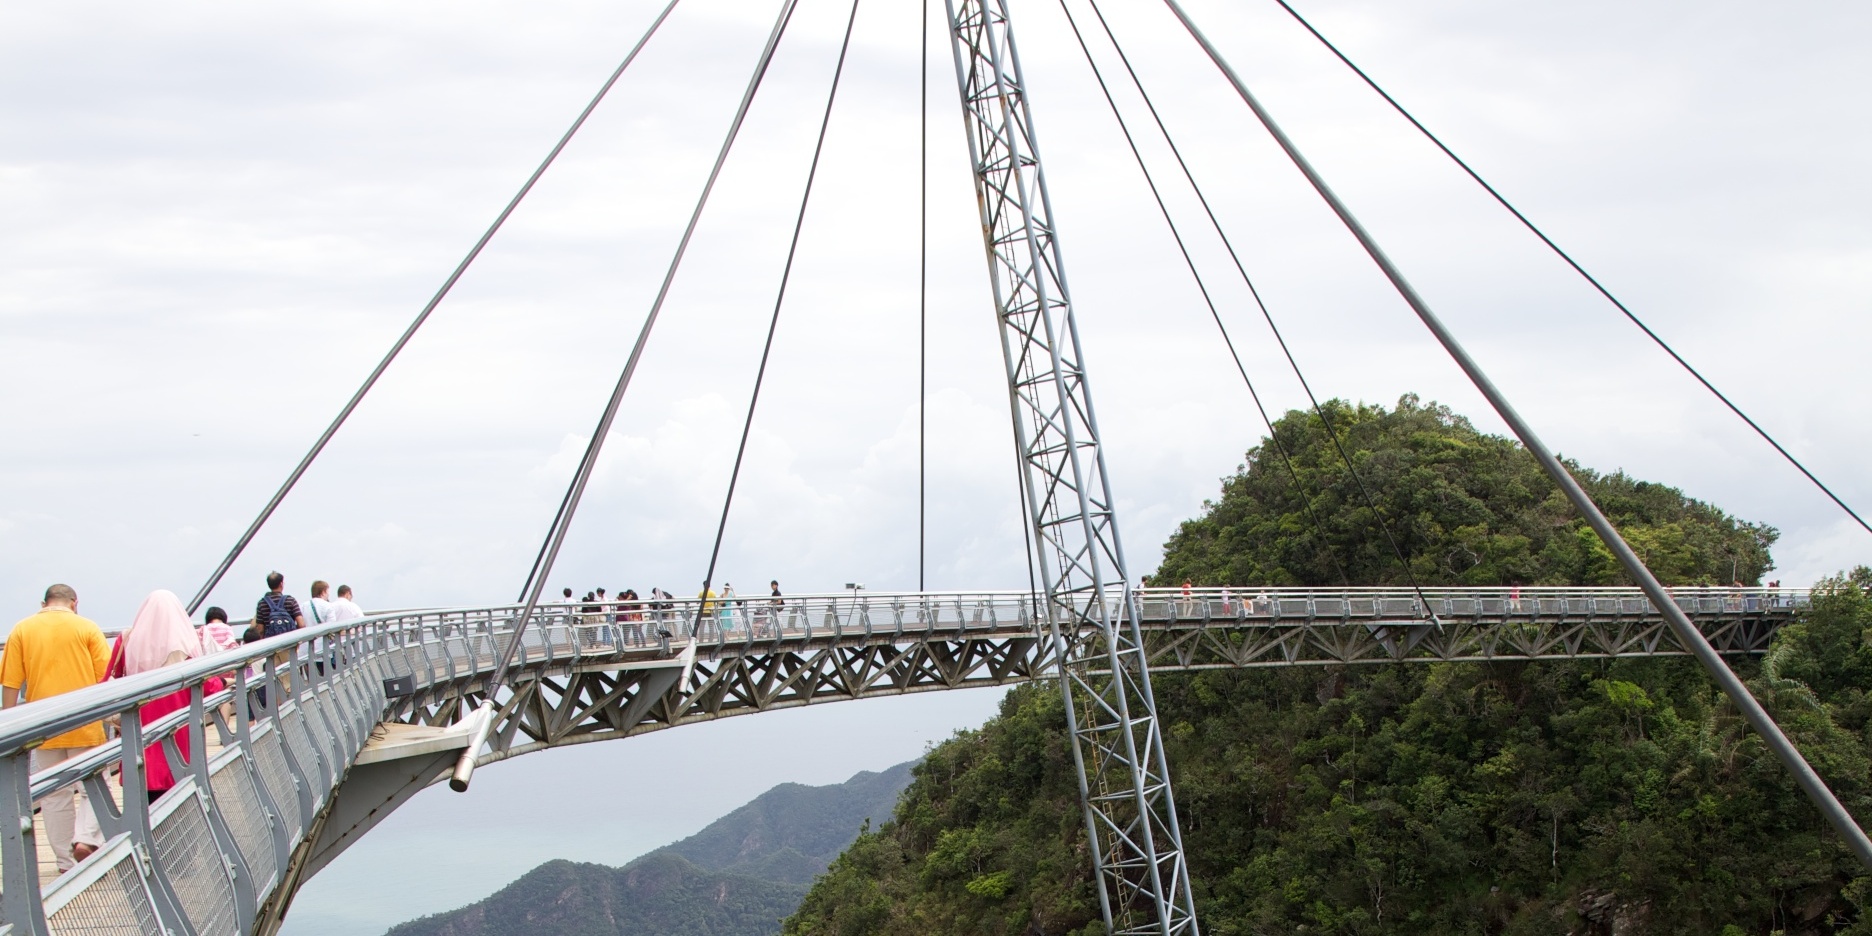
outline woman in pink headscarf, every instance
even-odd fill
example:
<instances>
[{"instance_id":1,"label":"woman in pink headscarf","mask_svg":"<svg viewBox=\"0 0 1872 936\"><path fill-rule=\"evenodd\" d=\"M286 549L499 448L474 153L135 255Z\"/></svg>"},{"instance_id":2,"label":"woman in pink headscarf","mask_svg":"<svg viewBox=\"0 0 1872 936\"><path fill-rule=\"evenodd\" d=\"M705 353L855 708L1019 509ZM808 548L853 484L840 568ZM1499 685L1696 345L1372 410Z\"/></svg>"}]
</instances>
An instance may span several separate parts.
<instances>
[{"instance_id":1,"label":"woman in pink headscarf","mask_svg":"<svg viewBox=\"0 0 1872 936\"><path fill-rule=\"evenodd\" d=\"M138 610L131 628L119 637L109 673L112 678L136 675L204 655L202 643L178 597L168 590L157 590L149 595ZM175 784L168 761L159 740L146 748L145 758L148 799L152 802ZM190 702L190 690L182 689L142 705L140 712L141 723L147 725L164 715L187 707ZM190 751L186 730L179 730L175 739L184 762L188 762ZM203 690L209 694L221 691L222 680L210 677Z\"/></svg>"}]
</instances>

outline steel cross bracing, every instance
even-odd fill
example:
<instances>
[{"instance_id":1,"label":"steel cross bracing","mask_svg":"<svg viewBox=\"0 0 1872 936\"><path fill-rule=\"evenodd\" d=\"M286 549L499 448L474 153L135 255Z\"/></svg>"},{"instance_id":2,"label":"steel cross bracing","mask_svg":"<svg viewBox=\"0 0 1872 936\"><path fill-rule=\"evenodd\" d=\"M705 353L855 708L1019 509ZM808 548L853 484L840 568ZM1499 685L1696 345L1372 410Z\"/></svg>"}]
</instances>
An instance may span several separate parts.
<instances>
[{"instance_id":1,"label":"steel cross bracing","mask_svg":"<svg viewBox=\"0 0 1872 936\"><path fill-rule=\"evenodd\" d=\"M475 725L457 719L483 701L500 652L514 641L515 606L394 613L312 629L0 713L0 934L20 936L82 931L219 936L274 932L299 885L412 794L445 778ZM740 714L910 692L1013 684L1050 676L1059 663L1050 627L1032 619L1035 596L1022 592L813 596L717 602L696 640L662 635L698 617L694 602L675 601L626 616L582 614L576 607L543 607L519 642L511 685L498 690L484 763L558 746L618 738ZM1153 590L1133 595L1144 648L1155 668L1171 670L1369 662L1546 659L1684 654L1659 614L1637 589L1447 589L1426 594L1442 626L1425 625L1416 595L1390 589L1210 591ZM1759 653L1808 598L1802 591L1690 588L1675 598L1713 644L1724 653ZM101 804L106 846L66 876L44 875L33 806L77 781ZM52 770L31 774L28 751L49 737L110 716L120 720L120 737ZM145 809L138 752L158 737L179 783ZM143 700L187 689L191 706L145 724L138 713ZM172 739L179 730L205 755L182 765ZM232 687L209 693L207 679L233 672Z\"/></svg>"},{"instance_id":2,"label":"steel cross bracing","mask_svg":"<svg viewBox=\"0 0 1872 936\"><path fill-rule=\"evenodd\" d=\"M717 616L697 637L682 680L658 681L650 668L619 669L610 654L642 647L632 627L612 622L576 625L577 640L552 623L535 667L501 700L486 762L568 744L610 739L725 717L827 702L950 689L1012 685L1056 674L1056 645L1030 616L1033 596L1019 591L793 599L778 615L749 600L724 631ZM1172 671L1369 663L1490 661L1684 655L1662 619L1637 589L1431 590L1427 593L1442 626L1423 623L1416 596L1407 590L1314 591L1291 589L1236 593L1209 588L1190 593L1151 590L1136 598L1143 644L1153 670ZM472 612L424 660L433 670L426 687L393 706L391 720L445 726L484 699L487 648L501 634L492 611ZM1760 653L1806 601L1805 593L1722 589L1679 598L1710 640L1726 654ZM694 620L694 602L678 602L663 614L671 621ZM674 646L658 651L673 659L682 651Z\"/></svg>"},{"instance_id":3,"label":"steel cross bracing","mask_svg":"<svg viewBox=\"0 0 1872 936\"><path fill-rule=\"evenodd\" d=\"M1043 607L1050 640L1059 648L1058 665L1104 922L1109 933L1196 933L1193 898L1142 639L1139 633L1085 370L1012 27L1005 0L945 0L962 108L1013 410L1013 426L1038 565L1046 597Z\"/></svg>"}]
</instances>

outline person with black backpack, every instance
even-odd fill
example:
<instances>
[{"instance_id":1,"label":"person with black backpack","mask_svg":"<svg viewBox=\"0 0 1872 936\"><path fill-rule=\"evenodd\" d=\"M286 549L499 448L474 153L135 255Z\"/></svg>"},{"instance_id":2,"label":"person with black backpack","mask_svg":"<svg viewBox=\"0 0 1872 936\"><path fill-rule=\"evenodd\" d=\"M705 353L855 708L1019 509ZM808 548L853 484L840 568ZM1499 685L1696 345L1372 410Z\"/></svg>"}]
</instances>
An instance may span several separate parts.
<instances>
[{"instance_id":1,"label":"person with black backpack","mask_svg":"<svg viewBox=\"0 0 1872 936\"><path fill-rule=\"evenodd\" d=\"M248 635L248 641L273 637L305 627L305 619L295 598L283 593L284 576L275 570L269 573L266 579L269 591L259 600ZM283 688L290 688L289 668L290 653L281 650L273 656Z\"/></svg>"},{"instance_id":2,"label":"person with black backpack","mask_svg":"<svg viewBox=\"0 0 1872 936\"><path fill-rule=\"evenodd\" d=\"M269 574L266 579L269 591L257 602L254 623L261 628L260 637L273 637L305 626L305 620L299 605L294 597L283 594L284 576L275 570Z\"/></svg>"}]
</instances>

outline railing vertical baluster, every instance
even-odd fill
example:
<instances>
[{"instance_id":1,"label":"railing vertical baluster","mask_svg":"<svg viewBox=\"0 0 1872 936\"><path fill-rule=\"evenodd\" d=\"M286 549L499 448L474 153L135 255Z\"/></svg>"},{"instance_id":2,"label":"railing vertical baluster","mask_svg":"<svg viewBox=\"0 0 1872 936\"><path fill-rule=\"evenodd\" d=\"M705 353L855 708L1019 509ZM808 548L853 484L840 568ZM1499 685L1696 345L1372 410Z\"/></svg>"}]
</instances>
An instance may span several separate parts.
<instances>
[{"instance_id":1,"label":"railing vertical baluster","mask_svg":"<svg viewBox=\"0 0 1872 936\"><path fill-rule=\"evenodd\" d=\"M49 931L42 904L35 830L33 823L34 808L30 790L30 752L22 750L0 758L0 802L7 818L0 832L0 918L13 925L16 936L48 936Z\"/></svg>"},{"instance_id":2,"label":"railing vertical baluster","mask_svg":"<svg viewBox=\"0 0 1872 936\"><path fill-rule=\"evenodd\" d=\"M194 778L200 802L232 886L236 904L235 923L241 936L250 935L260 896L245 857L239 849L216 798L211 779L206 741L205 725L208 715L204 702L205 683L197 680L190 688L190 717L186 727L190 748L188 771Z\"/></svg>"},{"instance_id":3,"label":"railing vertical baluster","mask_svg":"<svg viewBox=\"0 0 1872 936\"><path fill-rule=\"evenodd\" d=\"M286 805L275 801L269 785L259 773L257 754L254 746L251 708L252 689L249 685L248 666L243 666L235 670L234 680L236 691L234 697L236 739L244 755L255 768L254 786L269 828L269 839L274 845L275 869L284 869L288 864L292 843L287 840Z\"/></svg>"},{"instance_id":4,"label":"railing vertical baluster","mask_svg":"<svg viewBox=\"0 0 1872 936\"><path fill-rule=\"evenodd\" d=\"M140 867L146 870L157 920L171 933L194 935L194 928L187 919L158 854L154 839L148 790L145 754L146 741L143 737L140 708L132 707L121 714L119 726L122 755L122 828L129 833Z\"/></svg>"}]
</instances>

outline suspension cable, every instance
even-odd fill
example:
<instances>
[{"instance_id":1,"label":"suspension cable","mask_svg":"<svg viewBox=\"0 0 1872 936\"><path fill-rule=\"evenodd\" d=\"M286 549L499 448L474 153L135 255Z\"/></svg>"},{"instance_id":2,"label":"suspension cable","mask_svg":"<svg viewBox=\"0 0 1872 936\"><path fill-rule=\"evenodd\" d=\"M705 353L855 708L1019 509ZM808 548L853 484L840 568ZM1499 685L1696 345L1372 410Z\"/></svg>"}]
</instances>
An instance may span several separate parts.
<instances>
[{"instance_id":1,"label":"suspension cable","mask_svg":"<svg viewBox=\"0 0 1872 936\"><path fill-rule=\"evenodd\" d=\"M854 28L860 0L853 0L799 206L769 325L751 393L703 584L703 596L710 592L727 523L749 439L789 282L822 155ZM699 633L706 603L698 601L696 619L691 629L692 638Z\"/></svg>"},{"instance_id":2,"label":"suspension cable","mask_svg":"<svg viewBox=\"0 0 1872 936\"><path fill-rule=\"evenodd\" d=\"M670 0L562 136L391 347L300 461L191 600L187 609L190 615L195 613L344 423L392 362L409 342L563 150L675 8L679 0Z\"/></svg>"},{"instance_id":3,"label":"suspension cable","mask_svg":"<svg viewBox=\"0 0 1872 936\"><path fill-rule=\"evenodd\" d=\"M928 239L927 207L928 197L928 79L929 57L929 0L922 0L922 22L920 92L920 181L919 224L920 231L919 304L919 388L918 503L919 509L918 592L926 590L925 580L927 539L926 527L927 483L926 459L927 415L927 327Z\"/></svg>"},{"instance_id":4,"label":"suspension cable","mask_svg":"<svg viewBox=\"0 0 1872 936\"><path fill-rule=\"evenodd\" d=\"M1096 1L1086 0L1175 158L1185 178L1201 204L1207 217L1282 351L1341 460L1345 465L1367 507L1372 513L1384 538L1398 561L1425 614L1430 614L1430 604L1408 560L1405 556L1385 517L1356 468L1341 440L1338 431L1321 405L1260 294L1180 150Z\"/></svg>"},{"instance_id":5,"label":"suspension cable","mask_svg":"<svg viewBox=\"0 0 1872 936\"><path fill-rule=\"evenodd\" d=\"M536 577L541 575L548 547L552 540L552 534L563 522L572 497L572 488L569 484L553 519L546 536L543 540L516 601L524 602L532 588ZM593 440L588 440L586 451L581 457L581 463L591 457Z\"/></svg>"},{"instance_id":6,"label":"suspension cable","mask_svg":"<svg viewBox=\"0 0 1872 936\"><path fill-rule=\"evenodd\" d=\"M504 649L484 697L491 702L496 692L505 682L506 675L539 599L617 413L706 206L799 0L784 0L746 88L651 307L569 487L561 520L549 534L545 558L524 603L510 644ZM476 754L474 744L463 755L464 764ZM461 777L462 767L458 764L457 777ZM467 786L464 778L458 788Z\"/></svg>"},{"instance_id":7,"label":"suspension cable","mask_svg":"<svg viewBox=\"0 0 1872 936\"><path fill-rule=\"evenodd\" d=\"M1514 217L1523 226L1588 283L1661 349L1867 532L1872 533L1872 526L1837 495L1761 426L1674 349L1605 286L1501 194L1474 169L1416 118L1298 12L1284 0L1274 0L1355 74Z\"/></svg>"},{"instance_id":8,"label":"suspension cable","mask_svg":"<svg viewBox=\"0 0 1872 936\"><path fill-rule=\"evenodd\" d=\"M1324 527L1303 487L1289 452L1281 441L1256 389L1248 374L1214 300L1187 247L1183 237L1161 194L1157 184L1081 32L1066 0L1060 0L1060 5L1073 34L1160 212L1191 276L1219 332L1238 373L1241 377L1274 446L1287 470L1294 490L1320 538L1320 544L1335 567L1343 584L1350 585L1346 569L1331 546Z\"/></svg>"}]
</instances>

